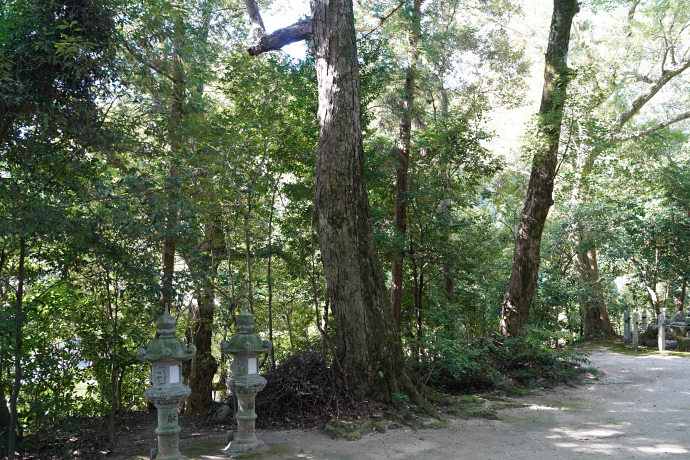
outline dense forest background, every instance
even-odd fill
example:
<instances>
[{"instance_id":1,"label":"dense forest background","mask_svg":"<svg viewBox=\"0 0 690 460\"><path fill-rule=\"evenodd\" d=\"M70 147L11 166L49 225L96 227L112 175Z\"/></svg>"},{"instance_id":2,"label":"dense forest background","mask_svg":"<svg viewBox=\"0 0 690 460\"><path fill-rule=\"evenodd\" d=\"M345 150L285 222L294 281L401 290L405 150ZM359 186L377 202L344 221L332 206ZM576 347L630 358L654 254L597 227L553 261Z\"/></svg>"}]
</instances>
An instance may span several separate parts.
<instances>
[{"instance_id":1,"label":"dense forest background","mask_svg":"<svg viewBox=\"0 0 690 460\"><path fill-rule=\"evenodd\" d=\"M234 317L245 305L255 316L260 333L275 344L265 365L269 369L299 351L315 350L352 378L354 392L391 400L391 394L415 392L395 359L426 372L427 383L484 373L475 340L497 331L549 349L620 332L622 311L683 311L690 268L690 91L690 4L683 0L600 0L544 2L496 0L359 1L353 4L357 51L347 55L359 79L357 102L349 111L361 117L362 180L341 183L326 163L328 154L356 134L326 142L322 114L324 93L337 95L322 77L323 42L319 1L304 7L302 21L315 29L294 39L309 38L311 48L286 54L267 45L274 36L246 10L253 5L277 18L288 3L223 0L0 0L0 432L27 435L71 416L112 418L115 412L144 409L149 368L136 359L136 349L153 339L155 319L167 304L178 320L179 333L199 351L184 373L192 394L183 410L203 414L223 391L228 365L217 344L234 333ZM367 260L373 247L372 276L379 317L365 301L360 321L355 314L356 293L348 292L347 260ZM381 343L394 345L385 372L401 372L399 385L386 389L351 370L360 365L375 378L379 363L365 359ZM337 253L327 233L353 216L366 244ZM383 339L356 350L349 340L381 319ZM339 217L337 205L361 188L364 209ZM543 229L529 230L536 219L529 204L532 196L540 203ZM535 236L522 266L518 256L525 234ZM572 10L572 23L550 17L559 8ZM553 190L539 199L540 176ZM533 286L517 277L533 273ZM554 41L560 25L566 43Z\"/></svg>"}]
</instances>

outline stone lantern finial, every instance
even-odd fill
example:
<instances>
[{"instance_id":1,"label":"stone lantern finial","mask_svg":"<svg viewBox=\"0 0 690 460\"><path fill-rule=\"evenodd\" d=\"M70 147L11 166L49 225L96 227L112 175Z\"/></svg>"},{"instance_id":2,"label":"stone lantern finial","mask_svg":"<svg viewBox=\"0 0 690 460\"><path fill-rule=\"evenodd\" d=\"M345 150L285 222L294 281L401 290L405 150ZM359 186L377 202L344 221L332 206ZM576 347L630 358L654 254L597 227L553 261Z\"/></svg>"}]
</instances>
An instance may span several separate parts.
<instances>
[{"instance_id":1,"label":"stone lantern finial","mask_svg":"<svg viewBox=\"0 0 690 460\"><path fill-rule=\"evenodd\" d=\"M255 323L253 315L247 311L246 305L245 305L242 312L236 316L236 324L239 334L253 334L255 331Z\"/></svg>"}]
</instances>

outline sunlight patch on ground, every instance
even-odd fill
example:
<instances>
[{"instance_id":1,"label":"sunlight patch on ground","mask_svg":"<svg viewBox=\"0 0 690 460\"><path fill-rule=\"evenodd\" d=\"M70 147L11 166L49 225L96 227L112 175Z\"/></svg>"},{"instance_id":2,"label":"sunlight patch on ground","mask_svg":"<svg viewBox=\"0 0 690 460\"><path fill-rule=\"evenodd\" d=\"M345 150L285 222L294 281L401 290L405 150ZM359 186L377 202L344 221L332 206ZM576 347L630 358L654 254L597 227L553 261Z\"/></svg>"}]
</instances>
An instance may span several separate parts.
<instances>
[{"instance_id":1,"label":"sunlight patch on ground","mask_svg":"<svg viewBox=\"0 0 690 460\"><path fill-rule=\"evenodd\" d=\"M535 405L530 405L527 407L531 410L547 410L556 411L560 410L559 408L546 406L539 405L533 404Z\"/></svg>"},{"instance_id":2,"label":"sunlight patch on ground","mask_svg":"<svg viewBox=\"0 0 690 460\"><path fill-rule=\"evenodd\" d=\"M558 443L554 446L571 449L575 452L591 454L600 454L608 456L618 454L626 449L620 444L598 444L594 446L585 444L565 443Z\"/></svg>"},{"instance_id":3,"label":"sunlight patch on ground","mask_svg":"<svg viewBox=\"0 0 690 460\"><path fill-rule=\"evenodd\" d=\"M573 430L566 428L556 428L551 431L560 433L566 437L573 438L580 440L588 440L602 438L608 438L626 435L623 431L611 429L612 428L599 428L584 430Z\"/></svg>"},{"instance_id":4,"label":"sunlight patch on ground","mask_svg":"<svg viewBox=\"0 0 690 460\"><path fill-rule=\"evenodd\" d=\"M642 447L636 448L640 451L647 454L671 453L674 454L684 454L689 452L687 449L681 446L677 445L663 444L658 444L660 445L646 447Z\"/></svg>"}]
</instances>

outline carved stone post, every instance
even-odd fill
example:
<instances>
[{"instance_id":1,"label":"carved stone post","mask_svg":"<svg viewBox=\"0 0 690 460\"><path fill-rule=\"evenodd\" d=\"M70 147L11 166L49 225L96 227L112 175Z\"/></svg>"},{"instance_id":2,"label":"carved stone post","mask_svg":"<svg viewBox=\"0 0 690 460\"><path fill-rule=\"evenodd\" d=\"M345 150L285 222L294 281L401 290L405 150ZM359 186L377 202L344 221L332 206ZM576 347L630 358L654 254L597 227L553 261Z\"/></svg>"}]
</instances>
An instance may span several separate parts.
<instances>
[{"instance_id":1,"label":"carved stone post","mask_svg":"<svg viewBox=\"0 0 690 460\"><path fill-rule=\"evenodd\" d=\"M665 338L665 315L661 313L658 317L658 345L659 351L663 351L666 349Z\"/></svg>"},{"instance_id":2,"label":"carved stone post","mask_svg":"<svg viewBox=\"0 0 690 460\"><path fill-rule=\"evenodd\" d=\"M627 309L624 313L624 345L626 346L630 344L631 333L630 320L630 313Z\"/></svg>"}]
</instances>

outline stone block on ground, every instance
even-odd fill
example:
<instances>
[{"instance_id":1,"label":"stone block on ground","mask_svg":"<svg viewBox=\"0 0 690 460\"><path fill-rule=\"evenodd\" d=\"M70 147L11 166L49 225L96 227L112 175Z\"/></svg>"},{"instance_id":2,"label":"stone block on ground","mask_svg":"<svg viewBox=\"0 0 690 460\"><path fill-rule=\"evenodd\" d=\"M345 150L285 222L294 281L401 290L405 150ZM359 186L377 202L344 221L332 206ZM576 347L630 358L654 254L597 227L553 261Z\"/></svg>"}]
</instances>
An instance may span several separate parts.
<instances>
[{"instance_id":1,"label":"stone block on ground","mask_svg":"<svg viewBox=\"0 0 690 460\"><path fill-rule=\"evenodd\" d=\"M678 350L681 351L690 351L690 338L681 338L678 342Z\"/></svg>"},{"instance_id":2,"label":"stone block on ground","mask_svg":"<svg viewBox=\"0 0 690 460\"><path fill-rule=\"evenodd\" d=\"M231 408L227 405L222 405L222 406L218 408L214 415L214 419L217 421L221 421L225 419L229 416L230 416L232 412Z\"/></svg>"},{"instance_id":3,"label":"stone block on ground","mask_svg":"<svg viewBox=\"0 0 690 460\"><path fill-rule=\"evenodd\" d=\"M640 343L648 347L656 347L657 345L658 326L655 324L648 324L647 329L639 336Z\"/></svg>"},{"instance_id":4,"label":"stone block on ground","mask_svg":"<svg viewBox=\"0 0 690 460\"><path fill-rule=\"evenodd\" d=\"M668 338L672 340L678 340L685 337L687 329L685 323L673 322L668 327Z\"/></svg>"}]
</instances>

